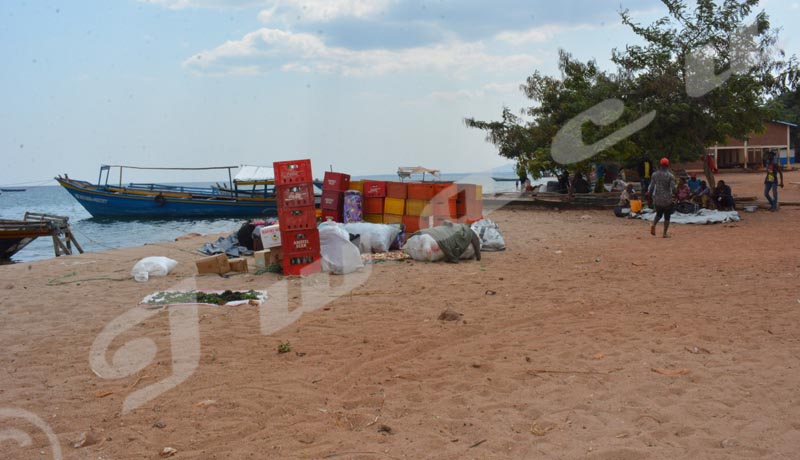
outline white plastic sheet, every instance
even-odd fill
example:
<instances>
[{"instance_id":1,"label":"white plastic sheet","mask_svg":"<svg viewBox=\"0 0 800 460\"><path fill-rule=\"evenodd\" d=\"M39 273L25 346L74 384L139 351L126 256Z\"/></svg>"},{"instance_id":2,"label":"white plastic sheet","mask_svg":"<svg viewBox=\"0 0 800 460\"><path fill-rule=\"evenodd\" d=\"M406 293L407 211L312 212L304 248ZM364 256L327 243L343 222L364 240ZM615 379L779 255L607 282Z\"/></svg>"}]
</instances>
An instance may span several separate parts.
<instances>
[{"instance_id":1,"label":"white plastic sheet","mask_svg":"<svg viewBox=\"0 0 800 460\"><path fill-rule=\"evenodd\" d=\"M703 224L718 223L737 222L741 220L737 211L722 211L707 209L702 209L696 214L685 214L676 212L671 215L670 222L684 224ZM655 218L655 212L651 210L648 210L635 216L652 222Z\"/></svg>"}]
</instances>

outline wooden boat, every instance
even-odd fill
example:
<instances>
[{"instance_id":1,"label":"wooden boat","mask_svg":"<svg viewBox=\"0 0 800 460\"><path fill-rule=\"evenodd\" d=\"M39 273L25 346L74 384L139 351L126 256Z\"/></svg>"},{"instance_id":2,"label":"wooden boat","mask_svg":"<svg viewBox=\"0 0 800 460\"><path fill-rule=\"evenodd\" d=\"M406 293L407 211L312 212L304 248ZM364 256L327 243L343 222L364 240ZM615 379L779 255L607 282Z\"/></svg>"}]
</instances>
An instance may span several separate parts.
<instances>
[{"instance_id":1,"label":"wooden boat","mask_svg":"<svg viewBox=\"0 0 800 460\"><path fill-rule=\"evenodd\" d=\"M253 217L277 215L273 167L247 166L228 166L201 168L149 168L119 165L101 165L97 184L59 176L55 179L94 217L101 218L184 218L207 217ZM228 170L229 187L193 187L148 183L131 183L122 185L123 169L192 171L207 170ZM119 168L119 180L117 185L108 184L111 168ZM234 178L231 170L239 168L238 172Z\"/></svg>"}]
</instances>

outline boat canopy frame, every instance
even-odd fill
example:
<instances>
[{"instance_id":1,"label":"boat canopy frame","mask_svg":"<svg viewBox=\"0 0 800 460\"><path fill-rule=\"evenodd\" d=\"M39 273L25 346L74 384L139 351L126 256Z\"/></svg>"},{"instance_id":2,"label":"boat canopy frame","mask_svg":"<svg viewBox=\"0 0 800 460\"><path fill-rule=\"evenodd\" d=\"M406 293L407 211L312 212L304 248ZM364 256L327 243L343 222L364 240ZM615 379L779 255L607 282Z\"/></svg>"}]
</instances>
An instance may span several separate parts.
<instances>
[{"instance_id":1,"label":"boat canopy frame","mask_svg":"<svg viewBox=\"0 0 800 460\"><path fill-rule=\"evenodd\" d=\"M119 168L119 187L124 188L122 178L124 169L151 170L197 171L204 170L228 170L229 184L232 190L234 185L233 176L231 170L239 168L239 166L192 167L147 167L124 165L101 165L97 185L98 189L108 189L108 184L111 168ZM137 184L131 183L129 188L140 190L147 190L164 189L190 193L195 192L207 192L206 190L195 187L174 186L159 184ZM105 172L105 182L103 182L103 175Z\"/></svg>"}]
</instances>

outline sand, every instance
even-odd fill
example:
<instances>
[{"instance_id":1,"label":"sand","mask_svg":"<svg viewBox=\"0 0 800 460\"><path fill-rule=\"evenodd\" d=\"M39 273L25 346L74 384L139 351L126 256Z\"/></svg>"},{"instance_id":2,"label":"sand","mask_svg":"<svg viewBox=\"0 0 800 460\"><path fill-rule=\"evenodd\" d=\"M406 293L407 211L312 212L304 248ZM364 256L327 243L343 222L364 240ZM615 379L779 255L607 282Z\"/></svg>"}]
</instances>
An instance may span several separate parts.
<instances>
[{"instance_id":1,"label":"sand","mask_svg":"<svg viewBox=\"0 0 800 460\"><path fill-rule=\"evenodd\" d=\"M784 206L779 213L743 213L741 223L700 226L673 225L672 239L650 237L647 222L615 218L610 211L561 211L505 208L490 215L503 230L509 249L459 264L404 262L378 263L360 277L316 277L286 280L277 275L195 276L194 249L215 236L191 236L180 241L0 267L0 435L5 459L53 458L45 431L50 427L65 459L156 459L165 447L176 449L175 459L421 459L676 459L793 459L800 448L800 397L797 392L800 363L800 295L798 291L800 206ZM180 307L143 314L137 302L151 292L178 286L211 289L268 289L272 297L264 307ZM150 255L165 255L181 262L171 275L136 284L129 276L134 262ZM761 175L724 175L737 194L760 195ZM782 199L800 201L800 172L788 173ZM145 390L158 394L125 413L124 404ZM436 319L448 307L463 315L453 322ZM115 323L132 326L126 332L103 334L104 328ZM292 351L278 354L278 346L287 341Z\"/></svg>"}]
</instances>

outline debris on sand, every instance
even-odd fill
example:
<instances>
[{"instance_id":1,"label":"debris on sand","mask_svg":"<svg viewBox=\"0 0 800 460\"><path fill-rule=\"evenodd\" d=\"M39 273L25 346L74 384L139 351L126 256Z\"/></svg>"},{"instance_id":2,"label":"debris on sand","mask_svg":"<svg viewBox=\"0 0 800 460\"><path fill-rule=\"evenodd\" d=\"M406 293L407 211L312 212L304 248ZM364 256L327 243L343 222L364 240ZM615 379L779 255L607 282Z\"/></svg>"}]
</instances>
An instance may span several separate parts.
<instances>
[{"instance_id":1,"label":"debris on sand","mask_svg":"<svg viewBox=\"0 0 800 460\"><path fill-rule=\"evenodd\" d=\"M462 318L463 314L457 312L449 307L439 315L438 320L443 321L457 321Z\"/></svg>"}]
</instances>

